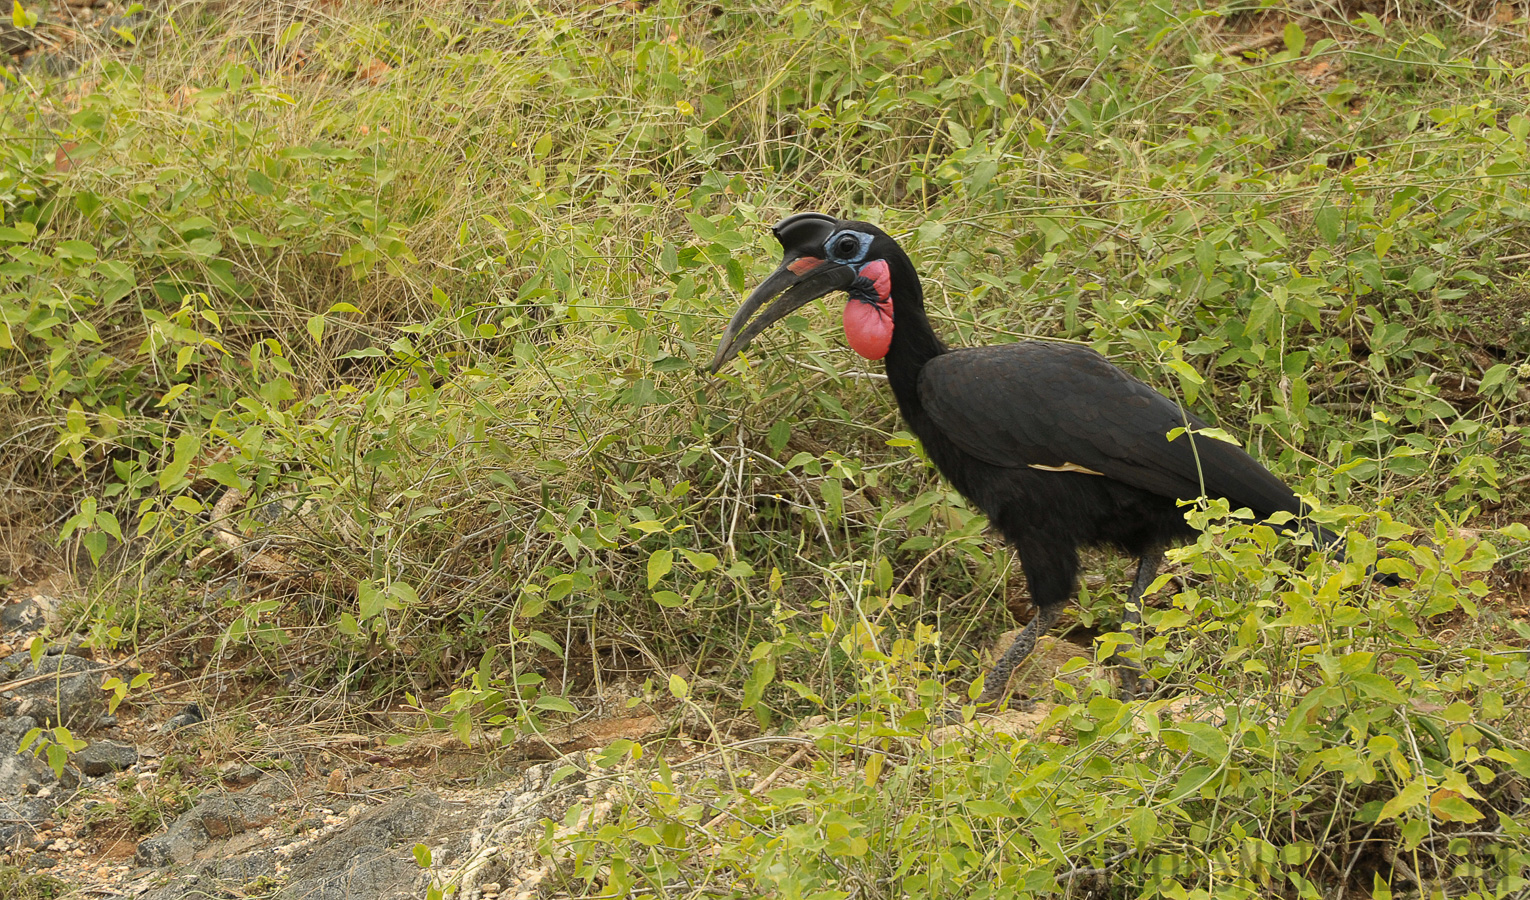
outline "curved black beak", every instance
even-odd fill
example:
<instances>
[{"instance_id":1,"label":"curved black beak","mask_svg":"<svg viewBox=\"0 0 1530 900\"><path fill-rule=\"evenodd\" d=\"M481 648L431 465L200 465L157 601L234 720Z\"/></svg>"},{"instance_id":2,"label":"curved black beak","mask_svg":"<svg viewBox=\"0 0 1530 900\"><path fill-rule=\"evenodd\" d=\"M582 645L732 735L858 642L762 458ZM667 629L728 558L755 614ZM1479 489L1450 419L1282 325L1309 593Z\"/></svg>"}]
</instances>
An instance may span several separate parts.
<instances>
[{"instance_id":1,"label":"curved black beak","mask_svg":"<svg viewBox=\"0 0 1530 900\"><path fill-rule=\"evenodd\" d=\"M855 270L847 266L809 256L789 256L783 264L752 292L728 323L709 371L714 375L748 345L753 338L777 321L813 300L836 291L848 289L855 278ZM756 319L745 327L752 315L765 303L779 294L779 299Z\"/></svg>"}]
</instances>

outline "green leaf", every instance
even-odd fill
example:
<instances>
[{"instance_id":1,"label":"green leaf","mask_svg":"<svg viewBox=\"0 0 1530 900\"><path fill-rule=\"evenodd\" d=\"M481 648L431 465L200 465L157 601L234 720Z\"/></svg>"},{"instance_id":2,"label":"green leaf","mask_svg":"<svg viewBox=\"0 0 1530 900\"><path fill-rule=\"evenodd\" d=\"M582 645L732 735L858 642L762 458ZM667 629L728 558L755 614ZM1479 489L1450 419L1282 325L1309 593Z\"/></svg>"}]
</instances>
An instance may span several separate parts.
<instances>
[{"instance_id":1,"label":"green leaf","mask_svg":"<svg viewBox=\"0 0 1530 900\"><path fill-rule=\"evenodd\" d=\"M38 21L38 14L28 10L17 0L13 0L12 24L15 28L24 30L34 27Z\"/></svg>"},{"instance_id":2,"label":"green leaf","mask_svg":"<svg viewBox=\"0 0 1530 900\"><path fill-rule=\"evenodd\" d=\"M6 226L0 227L0 243L28 243L36 237L36 226L29 222L21 221L12 226Z\"/></svg>"},{"instance_id":3,"label":"green leaf","mask_svg":"<svg viewBox=\"0 0 1530 900\"><path fill-rule=\"evenodd\" d=\"M707 552L698 552L683 549L679 552L684 556L688 563L702 573L708 572L716 568L719 564L719 560L714 554Z\"/></svg>"},{"instance_id":4,"label":"green leaf","mask_svg":"<svg viewBox=\"0 0 1530 900\"><path fill-rule=\"evenodd\" d=\"M1189 749L1215 763L1220 763L1226 758L1228 751L1227 740L1220 730L1208 724L1199 722L1186 722L1180 728L1187 737Z\"/></svg>"},{"instance_id":5,"label":"green leaf","mask_svg":"<svg viewBox=\"0 0 1530 900\"><path fill-rule=\"evenodd\" d=\"M1412 272L1407 285L1409 289L1418 292L1428 291L1438 280L1439 276L1437 272L1425 266L1418 266Z\"/></svg>"},{"instance_id":6,"label":"green leaf","mask_svg":"<svg viewBox=\"0 0 1530 900\"><path fill-rule=\"evenodd\" d=\"M1013 816L1013 812L1009 804L989 799L975 799L964 802L963 807L967 813L984 818L1004 818Z\"/></svg>"},{"instance_id":7,"label":"green leaf","mask_svg":"<svg viewBox=\"0 0 1530 900\"><path fill-rule=\"evenodd\" d=\"M1396 817L1424 803L1428 796L1428 789L1425 779L1421 778L1412 782L1396 795L1384 804L1378 815L1377 822Z\"/></svg>"},{"instance_id":8,"label":"green leaf","mask_svg":"<svg viewBox=\"0 0 1530 900\"><path fill-rule=\"evenodd\" d=\"M203 504L195 498L188 495L183 494L175 497L171 502L171 507L191 515L195 515L200 514L203 510Z\"/></svg>"},{"instance_id":9,"label":"green leaf","mask_svg":"<svg viewBox=\"0 0 1530 900\"><path fill-rule=\"evenodd\" d=\"M200 438L196 433L188 431L175 438L172 462L163 469L158 480L161 490L168 491L186 475L192 462L200 450Z\"/></svg>"},{"instance_id":10,"label":"green leaf","mask_svg":"<svg viewBox=\"0 0 1530 900\"><path fill-rule=\"evenodd\" d=\"M1474 822L1484 818L1484 814L1476 808L1457 792L1443 789L1434 792L1430 799L1430 810L1435 817L1446 822Z\"/></svg>"},{"instance_id":11,"label":"green leaf","mask_svg":"<svg viewBox=\"0 0 1530 900\"><path fill-rule=\"evenodd\" d=\"M184 382L173 386L161 397L156 405L159 407L165 407L176 400L180 395L184 393L191 387L191 383Z\"/></svg>"},{"instance_id":12,"label":"green leaf","mask_svg":"<svg viewBox=\"0 0 1530 900\"><path fill-rule=\"evenodd\" d=\"M767 435L767 442L773 453L780 453L785 447L792 435L792 427L786 420L780 420L773 425Z\"/></svg>"},{"instance_id":13,"label":"green leaf","mask_svg":"<svg viewBox=\"0 0 1530 900\"><path fill-rule=\"evenodd\" d=\"M429 868L432 863L432 854L430 848L422 843L416 843L412 849L413 856L419 868L424 869Z\"/></svg>"},{"instance_id":14,"label":"green leaf","mask_svg":"<svg viewBox=\"0 0 1530 900\"><path fill-rule=\"evenodd\" d=\"M667 356L652 362L651 367L655 372L677 372L693 370L695 367L689 360L672 356Z\"/></svg>"},{"instance_id":15,"label":"green leaf","mask_svg":"<svg viewBox=\"0 0 1530 900\"><path fill-rule=\"evenodd\" d=\"M1306 36L1302 29L1294 22L1289 22L1283 30L1283 40L1288 50L1293 54L1300 55L1306 44Z\"/></svg>"},{"instance_id":16,"label":"green leaf","mask_svg":"<svg viewBox=\"0 0 1530 900\"><path fill-rule=\"evenodd\" d=\"M1503 383L1511 372L1511 366L1500 363L1492 366L1485 372L1480 383L1479 392L1484 392Z\"/></svg>"},{"instance_id":17,"label":"green leaf","mask_svg":"<svg viewBox=\"0 0 1530 900\"><path fill-rule=\"evenodd\" d=\"M120 542L124 539L118 519L110 512L102 510L97 512L95 519L97 526Z\"/></svg>"},{"instance_id":18,"label":"green leaf","mask_svg":"<svg viewBox=\"0 0 1530 900\"><path fill-rule=\"evenodd\" d=\"M1314 223L1317 230L1324 242L1331 244L1338 242L1343 224L1343 216L1340 210L1335 206L1328 204L1319 209L1314 218Z\"/></svg>"},{"instance_id":19,"label":"green leaf","mask_svg":"<svg viewBox=\"0 0 1530 900\"><path fill-rule=\"evenodd\" d=\"M578 710L573 704L563 697L554 695L543 695L538 697L534 704L534 708L573 714L577 714Z\"/></svg>"},{"instance_id":20,"label":"green leaf","mask_svg":"<svg viewBox=\"0 0 1530 900\"><path fill-rule=\"evenodd\" d=\"M747 710L753 708L760 700L766 687L774 680L776 668L774 659L768 657L757 662L754 666L744 685L744 693L741 708Z\"/></svg>"},{"instance_id":21,"label":"green leaf","mask_svg":"<svg viewBox=\"0 0 1530 900\"><path fill-rule=\"evenodd\" d=\"M662 549L654 552L650 557L647 564L647 571L648 587L651 589L659 583L673 568L673 551L669 549Z\"/></svg>"},{"instance_id":22,"label":"green leaf","mask_svg":"<svg viewBox=\"0 0 1530 900\"><path fill-rule=\"evenodd\" d=\"M1139 851L1145 848L1154 840L1158 827L1158 819L1156 813L1149 807L1144 806L1136 809L1128 819L1127 827L1135 846Z\"/></svg>"},{"instance_id":23,"label":"green leaf","mask_svg":"<svg viewBox=\"0 0 1530 900\"><path fill-rule=\"evenodd\" d=\"M1497 530L1506 536L1516 540L1525 541L1530 541L1530 528L1523 523L1515 522L1501 528Z\"/></svg>"},{"instance_id":24,"label":"green leaf","mask_svg":"<svg viewBox=\"0 0 1530 900\"><path fill-rule=\"evenodd\" d=\"M684 678L677 674L671 674L668 680L668 688L671 694L675 697L682 700L687 698L689 694L689 688L688 684Z\"/></svg>"}]
</instances>

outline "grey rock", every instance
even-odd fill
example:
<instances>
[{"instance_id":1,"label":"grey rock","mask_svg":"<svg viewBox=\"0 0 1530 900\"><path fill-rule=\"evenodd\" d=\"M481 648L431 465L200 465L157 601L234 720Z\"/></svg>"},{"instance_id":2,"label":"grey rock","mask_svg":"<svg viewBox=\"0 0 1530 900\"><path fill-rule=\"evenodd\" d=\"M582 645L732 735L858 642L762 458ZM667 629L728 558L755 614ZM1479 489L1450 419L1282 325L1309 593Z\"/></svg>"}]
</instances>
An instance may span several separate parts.
<instances>
[{"instance_id":1,"label":"grey rock","mask_svg":"<svg viewBox=\"0 0 1530 900\"><path fill-rule=\"evenodd\" d=\"M57 859L40 853L34 853L28 861L30 867L36 869L48 869L57 865Z\"/></svg>"},{"instance_id":2,"label":"grey rock","mask_svg":"<svg viewBox=\"0 0 1530 900\"><path fill-rule=\"evenodd\" d=\"M48 646L45 652L46 656L73 655L79 655L87 650L87 640L81 635L71 635L59 643L55 643Z\"/></svg>"},{"instance_id":3,"label":"grey rock","mask_svg":"<svg viewBox=\"0 0 1530 900\"><path fill-rule=\"evenodd\" d=\"M114 741L97 741L74 755L74 762L86 776L100 776L126 769L138 761L137 749L131 745Z\"/></svg>"},{"instance_id":4,"label":"grey rock","mask_svg":"<svg viewBox=\"0 0 1530 900\"><path fill-rule=\"evenodd\" d=\"M54 806L45 799L32 798L11 800L0 798L0 846L12 847L19 844L29 846L41 846L41 842L37 835L42 823L51 817Z\"/></svg>"},{"instance_id":5,"label":"grey rock","mask_svg":"<svg viewBox=\"0 0 1530 900\"><path fill-rule=\"evenodd\" d=\"M421 873L411 854L412 844L429 838L446 804L434 794L425 793L417 796L401 798L359 815L349 826L320 840L293 867L289 882L278 896L284 900L347 900L356 896L390 900L417 897Z\"/></svg>"},{"instance_id":6,"label":"grey rock","mask_svg":"<svg viewBox=\"0 0 1530 900\"><path fill-rule=\"evenodd\" d=\"M140 900L204 900L202 899L232 896L219 885L214 873L209 866L205 868L172 880L142 895Z\"/></svg>"},{"instance_id":7,"label":"grey rock","mask_svg":"<svg viewBox=\"0 0 1530 900\"><path fill-rule=\"evenodd\" d=\"M66 52L50 52L43 49L38 49L27 53L22 62L23 72L48 78L65 78L77 71L82 63L80 59Z\"/></svg>"},{"instance_id":8,"label":"grey rock","mask_svg":"<svg viewBox=\"0 0 1530 900\"><path fill-rule=\"evenodd\" d=\"M26 733L39 725L34 718L24 716L0 720L0 802L24 797L36 793L41 787L57 783L59 779L48 765L36 756L30 748L24 752L18 752L20 742ZM12 817L0 813L0 819ZM4 834L4 827L0 824L0 834ZM5 842L0 838L0 846Z\"/></svg>"},{"instance_id":9,"label":"grey rock","mask_svg":"<svg viewBox=\"0 0 1530 900\"><path fill-rule=\"evenodd\" d=\"M19 797L35 793L39 788L53 783L58 780L51 768L28 752L23 754L8 754L0 755L0 800Z\"/></svg>"},{"instance_id":10,"label":"grey rock","mask_svg":"<svg viewBox=\"0 0 1530 900\"><path fill-rule=\"evenodd\" d=\"M276 817L270 804L264 797L247 794L217 795L201 802L175 820L165 834L140 842L135 858L140 865L160 868L172 864L183 865L191 862L214 842L269 824Z\"/></svg>"},{"instance_id":11,"label":"grey rock","mask_svg":"<svg viewBox=\"0 0 1530 900\"><path fill-rule=\"evenodd\" d=\"M0 717L31 716L43 724L77 728L83 723L94 721L104 694L99 687L104 667L76 655L43 656L34 668L28 651L18 651L0 662L0 679L14 681L46 676L14 688L15 699L0 699Z\"/></svg>"},{"instance_id":12,"label":"grey rock","mask_svg":"<svg viewBox=\"0 0 1530 900\"><path fill-rule=\"evenodd\" d=\"M9 24L0 24L0 52L9 55L18 55L36 45L38 39L35 31L28 29L19 29ZM0 616L0 625L5 624Z\"/></svg>"},{"instance_id":13,"label":"grey rock","mask_svg":"<svg viewBox=\"0 0 1530 900\"><path fill-rule=\"evenodd\" d=\"M263 772L261 776L246 792L279 803L299 799L301 795L301 782L286 773L278 772Z\"/></svg>"},{"instance_id":14,"label":"grey rock","mask_svg":"<svg viewBox=\"0 0 1530 900\"><path fill-rule=\"evenodd\" d=\"M194 702L188 704L181 713L167 720L160 728L161 733L168 734L185 727L203 722L204 716L199 705Z\"/></svg>"},{"instance_id":15,"label":"grey rock","mask_svg":"<svg viewBox=\"0 0 1530 900\"><path fill-rule=\"evenodd\" d=\"M251 784L259 780L265 774L262 770L250 764L241 764L237 762L231 762L220 768L220 776L223 781L228 784L240 786Z\"/></svg>"},{"instance_id":16,"label":"grey rock","mask_svg":"<svg viewBox=\"0 0 1530 900\"><path fill-rule=\"evenodd\" d=\"M52 599L41 595L34 596L5 606L0 611L0 632L10 632L16 635L31 634L41 629L45 623L47 614L54 604L49 602ZM0 52L19 53L31 46L23 47L17 50L6 49L7 34L4 26L0 26ZM28 31L21 34L33 35Z\"/></svg>"},{"instance_id":17,"label":"grey rock","mask_svg":"<svg viewBox=\"0 0 1530 900\"><path fill-rule=\"evenodd\" d=\"M0 720L0 755L18 753L20 742L27 732L34 728L38 727L38 721L28 716L20 716Z\"/></svg>"},{"instance_id":18,"label":"grey rock","mask_svg":"<svg viewBox=\"0 0 1530 900\"><path fill-rule=\"evenodd\" d=\"M249 852L199 863L188 868L172 870L172 880L143 895L142 900L185 900L192 898L236 897L247 895L247 886L258 879L276 875L279 858L275 850L257 849Z\"/></svg>"}]
</instances>

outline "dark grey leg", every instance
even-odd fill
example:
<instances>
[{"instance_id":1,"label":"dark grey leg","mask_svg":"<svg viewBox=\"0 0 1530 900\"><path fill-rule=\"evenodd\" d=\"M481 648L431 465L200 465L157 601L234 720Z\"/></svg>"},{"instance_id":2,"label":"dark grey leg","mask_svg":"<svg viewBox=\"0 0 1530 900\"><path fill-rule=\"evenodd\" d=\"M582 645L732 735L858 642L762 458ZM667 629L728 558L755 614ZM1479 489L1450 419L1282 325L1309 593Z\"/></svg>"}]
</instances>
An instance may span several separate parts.
<instances>
[{"instance_id":1,"label":"dark grey leg","mask_svg":"<svg viewBox=\"0 0 1530 900\"><path fill-rule=\"evenodd\" d=\"M1160 547L1148 551L1140 558L1136 576L1127 600L1124 615L1125 630L1133 637L1139 648L1144 644L1145 631L1142 624L1142 598L1154 580L1164 559L1164 552ZM1122 677L1121 692L1124 699L1132 699L1141 693L1146 676L1138 663L1117 657L1114 660L1122 665Z\"/></svg>"},{"instance_id":2,"label":"dark grey leg","mask_svg":"<svg viewBox=\"0 0 1530 900\"><path fill-rule=\"evenodd\" d=\"M1048 632L1062 615L1064 603L1037 607L1035 615L997 662L987 676L984 690L978 701L979 704L994 704L990 711L996 711L1001 700L1007 696L1010 679L1016 667L1030 655L1039 636Z\"/></svg>"}]
</instances>

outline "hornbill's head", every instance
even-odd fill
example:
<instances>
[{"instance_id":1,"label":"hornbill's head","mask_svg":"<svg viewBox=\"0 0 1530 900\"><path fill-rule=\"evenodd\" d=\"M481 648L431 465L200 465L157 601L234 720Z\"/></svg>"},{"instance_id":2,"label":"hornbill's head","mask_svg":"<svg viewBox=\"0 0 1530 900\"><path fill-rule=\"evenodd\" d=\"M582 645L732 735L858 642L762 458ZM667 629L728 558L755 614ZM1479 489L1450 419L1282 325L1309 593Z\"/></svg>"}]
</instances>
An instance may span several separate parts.
<instances>
[{"instance_id":1,"label":"hornbill's head","mask_svg":"<svg viewBox=\"0 0 1530 900\"><path fill-rule=\"evenodd\" d=\"M888 260L899 261L912 270L896 241L876 226L863 222L838 219L818 213L798 213L774 225L773 232L785 251L780 267L752 292L726 327L710 370L714 374L746 347L752 339L775 322L813 300L838 290L849 293L844 313L845 333L852 348L869 360L886 357L893 335L892 274ZM764 304L780 295L772 305L751 323L750 318Z\"/></svg>"}]
</instances>

